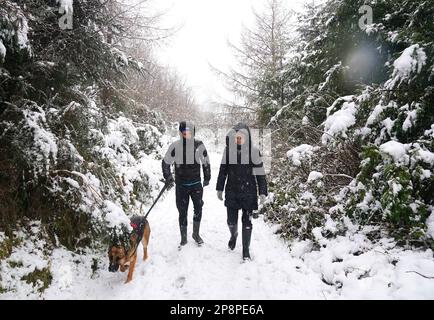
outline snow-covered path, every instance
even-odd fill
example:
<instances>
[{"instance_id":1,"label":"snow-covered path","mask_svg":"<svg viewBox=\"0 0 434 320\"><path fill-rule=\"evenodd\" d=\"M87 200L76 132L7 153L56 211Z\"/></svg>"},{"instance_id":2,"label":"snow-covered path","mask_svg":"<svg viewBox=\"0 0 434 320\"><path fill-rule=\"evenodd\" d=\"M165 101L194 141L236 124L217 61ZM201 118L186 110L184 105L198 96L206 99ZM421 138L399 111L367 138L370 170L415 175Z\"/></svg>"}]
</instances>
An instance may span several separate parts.
<instances>
[{"instance_id":1,"label":"snow-covered path","mask_svg":"<svg viewBox=\"0 0 434 320\"><path fill-rule=\"evenodd\" d=\"M132 282L125 285L126 273L111 273L100 269L98 277L89 280L89 270L79 278L75 275L66 288L59 293L59 285L51 286L43 296L48 299L205 299L296 299L300 298L325 299L322 290L327 286L312 272L304 270L297 264L300 260L292 258L285 244L261 218L254 220L251 249L253 262L242 263L240 238L235 251L230 251L227 247L229 233L226 222L226 211L223 203L216 198L215 185L221 155L211 152L212 180L209 187L205 187L203 215L200 233L206 244L199 248L191 237L192 219L192 204L189 209L189 228L188 232L189 242L180 252L177 247L180 239L174 189L170 190L166 195L155 207L149 217L151 229L151 237L148 251L150 256L146 262L141 261L143 252L139 249L139 258ZM52 261L65 261L66 256Z\"/></svg>"},{"instance_id":2,"label":"snow-covered path","mask_svg":"<svg viewBox=\"0 0 434 320\"><path fill-rule=\"evenodd\" d=\"M2 280L13 290L0 294L0 299L204 299L232 300L251 299L434 299L434 280L425 278L421 275L434 276L434 256L432 250L404 250L396 245L393 239L384 238L375 244L349 222L347 235L329 239L317 239L323 247L318 251L311 251L311 241L294 242L290 248L274 231L277 227L264 223L262 217L253 221L253 231L251 248L252 262L243 263L241 257L241 245L239 240L235 251L230 251L227 247L229 233L226 223L226 210L223 203L217 199L215 189L216 178L221 156L217 149L210 153L212 168L212 180L210 186L205 188L201 235L206 243L199 248L191 237L192 207L189 208L189 243L179 251L178 246L180 239L174 188L166 193L164 198L156 205L149 218L152 232L148 249L149 260L142 262L143 251L139 249L139 257L132 282L125 284L127 273L108 273L108 259L105 253L88 250L83 254L75 254L61 247L55 249L48 258L42 255L43 241L38 240L37 232L19 247L3 263ZM52 277L51 285L41 294L31 285L21 280L24 274L49 266ZM13 265L23 265L17 270Z\"/></svg>"}]
</instances>

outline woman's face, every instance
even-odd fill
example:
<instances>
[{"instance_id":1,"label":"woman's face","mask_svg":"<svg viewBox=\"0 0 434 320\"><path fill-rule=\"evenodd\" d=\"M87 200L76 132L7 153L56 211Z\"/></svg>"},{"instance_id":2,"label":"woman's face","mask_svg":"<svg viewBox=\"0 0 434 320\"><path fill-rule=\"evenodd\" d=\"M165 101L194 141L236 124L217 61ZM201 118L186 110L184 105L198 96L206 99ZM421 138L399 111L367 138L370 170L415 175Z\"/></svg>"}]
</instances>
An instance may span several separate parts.
<instances>
[{"instance_id":1,"label":"woman's face","mask_svg":"<svg viewBox=\"0 0 434 320\"><path fill-rule=\"evenodd\" d=\"M235 143L238 145L242 145L244 144L246 139L245 138L244 134L238 132L235 136Z\"/></svg>"}]
</instances>

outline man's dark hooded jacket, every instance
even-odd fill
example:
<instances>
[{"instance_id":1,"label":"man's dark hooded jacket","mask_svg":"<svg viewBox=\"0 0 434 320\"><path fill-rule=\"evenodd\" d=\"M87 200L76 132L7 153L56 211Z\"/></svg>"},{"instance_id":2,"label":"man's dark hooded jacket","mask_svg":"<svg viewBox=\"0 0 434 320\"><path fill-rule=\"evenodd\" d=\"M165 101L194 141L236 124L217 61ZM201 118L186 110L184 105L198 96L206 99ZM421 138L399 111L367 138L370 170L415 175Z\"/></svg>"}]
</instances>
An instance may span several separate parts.
<instances>
[{"instance_id":1,"label":"man's dark hooded jacket","mask_svg":"<svg viewBox=\"0 0 434 320\"><path fill-rule=\"evenodd\" d=\"M216 189L219 191L225 190L225 206L235 209L239 209L254 210L258 209L258 190L260 195L268 195L266 178L261 155L259 149L253 145L249 127L243 123L239 123L226 135L226 144L218 177ZM235 145L235 136L237 132L243 133L246 138L246 142L242 146Z\"/></svg>"},{"instance_id":2,"label":"man's dark hooded jacket","mask_svg":"<svg viewBox=\"0 0 434 320\"><path fill-rule=\"evenodd\" d=\"M201 181L200 165L202 164L204 175L204 181L210 181L211 175L210 164L208 154L203 142L194 138L195 132L195 128L192 124L190 129L192 134L191 139L187 139L181 138L171 144L162 162L163 177L167 180L171 175L170 165L175 162L175 184L187 184ZM188 122L185 126L189 126Z\"/></svg>"}]
</instances>

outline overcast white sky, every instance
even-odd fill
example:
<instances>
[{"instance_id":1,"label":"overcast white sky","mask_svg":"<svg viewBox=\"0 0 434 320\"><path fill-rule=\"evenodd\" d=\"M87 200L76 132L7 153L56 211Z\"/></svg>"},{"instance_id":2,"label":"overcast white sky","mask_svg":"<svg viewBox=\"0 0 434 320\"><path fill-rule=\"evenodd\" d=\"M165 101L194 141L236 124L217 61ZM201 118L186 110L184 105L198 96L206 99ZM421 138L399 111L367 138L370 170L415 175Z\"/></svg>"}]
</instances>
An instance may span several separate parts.
<instances>
[{"instance_id":1,"label":"overcast white sky","mask_svg":"<svg viewBox=\"0 0 434 320\"><path fill-rule=\"evenodd\" d=\"M228 64L233 63L233 55L227 44L228 39L235 43L238 41L242 25L252 25L252 7L259 11L265 4L267 0L159 0L153 2L162 8L171 8L164 21L164 25L183 25L182 29L171 39L169 44L157 50L157 55L162 63L176 69L185 78L188 85L193 88L199 103L203 105L211 101L219 100L219 95L226 95L221 82L209 68L209 63L221 69L227 69ZM289 8L300 9L304 0L286 0Z\"/></svg>"}]
</instances>

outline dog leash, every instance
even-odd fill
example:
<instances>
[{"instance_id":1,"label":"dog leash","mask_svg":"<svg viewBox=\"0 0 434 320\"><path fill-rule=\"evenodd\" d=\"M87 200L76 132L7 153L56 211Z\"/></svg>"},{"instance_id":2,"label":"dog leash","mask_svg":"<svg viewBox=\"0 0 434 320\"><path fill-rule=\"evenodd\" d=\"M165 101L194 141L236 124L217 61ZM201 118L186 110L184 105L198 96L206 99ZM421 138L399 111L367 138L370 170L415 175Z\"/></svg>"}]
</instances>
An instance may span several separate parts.
<instances>
[{"instance_id":1,"label":"dog leash","mask_svg":"<svg viewBox=\"0 0 434 320\"><path fill-rule=\"evenodd\" d=\"M159 194L149 210L148 211L144 217L145 220L145 222L149 214L164 192L167 188L168 186L166 183L161 190ZM136 243L134 246L133 252L132 254L128 253L128 256L132 257L133 256L134 256L137 251L138 247L139 244L141 239L137 239ZM128 249L127 252L131 250L129 249Z\"/></svg>"},{"instance_id":2,"label":"dog leash","mask_svg":"<svg viewBox=\"0 0 434 320\"><path fill-rule=\"evenodd\" d=\"M162 195L167 188L168 186L166 183L163 188L161 190L159 194L149 210L148 211L145 216L145 220L146 219L151 211Z\"/></svg>"},{"instance_id":3,"label":"dog leash","mask_svg":"<svg viewBox=\"0 0 434 320\"><path fill-rule=\"evenodd\" d=\"M149 214L164 192L167 188L168 186L166 183L161 190L159 194L149 210L148 211L144 217L145 220L145 222ZM137 250L138 246L140 242L140 239L136 239L138 240L134 247L133 254L130 256L133 256Z\"/></svg>"}]
</instances>

